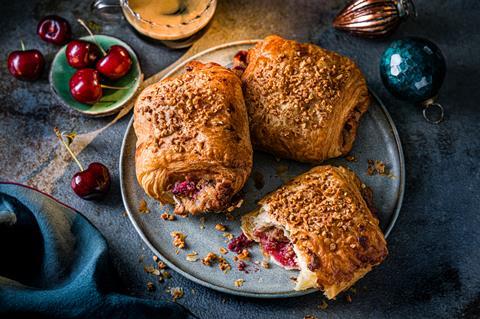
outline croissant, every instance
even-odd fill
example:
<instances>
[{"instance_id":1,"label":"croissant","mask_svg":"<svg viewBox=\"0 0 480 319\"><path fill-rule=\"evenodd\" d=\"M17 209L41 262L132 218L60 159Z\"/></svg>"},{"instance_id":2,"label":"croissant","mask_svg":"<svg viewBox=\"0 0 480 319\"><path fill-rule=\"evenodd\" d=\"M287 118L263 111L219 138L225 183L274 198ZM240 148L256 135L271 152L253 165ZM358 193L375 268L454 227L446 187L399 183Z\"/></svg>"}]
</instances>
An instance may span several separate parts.
<instances>
[{"instance_id":1,"label":"croissant","mask_svg":"<svg viewBox=\"0 0 480 319\"><path fill-rule=\"evenodd\" d=\"M248 110L252 142L254 148L270 152L277 156L304 162L318 163L326 159L340 156L349 152L355 139L357 127L362 114L368 110L369 98L366 82L359 68L350 59L312 44L304 44L274 36L269 36L246 52L239 52L234 59L234 70L240 74L243 82L245 102Z\"/></svg>"},{"instance_id":2,"label":"croissant","mask_svg":"<svg viewBox=\"0 0 480 319\"><path fill-rule=\"evenodd\" d=\"M319 166L297 177L259 201L260 208L242 217L242 230L247 238L259 242L265 254L270 255L274 262L287 269L299 269L295 290L303 290L314 287L322 289L327 297L331 299L341 292L347 289L385 259L388 253L384 236L379 227L379 222L369 207L372 198L369 190L352 171L343 167Z\"/></svg>"},{"instance_id":3,"label":"croissant","mask_svg":"<svg viewBox=\"0 0 480 319\"><path fill-rule=\"evenodd\" d=\"M177 77L165 79L144 89L136 101L134 109L134 128L137 138L135 159L137 180L147 194L163 203L175 204L175 213L182 215L222 210L229 206L232 196L242 188L252 170L252 149L249 133L247 112L244 102L240 80L233 72L214 63L204 64L196 60L187 64L185 73Z\"/></svg>"}]
</instances>

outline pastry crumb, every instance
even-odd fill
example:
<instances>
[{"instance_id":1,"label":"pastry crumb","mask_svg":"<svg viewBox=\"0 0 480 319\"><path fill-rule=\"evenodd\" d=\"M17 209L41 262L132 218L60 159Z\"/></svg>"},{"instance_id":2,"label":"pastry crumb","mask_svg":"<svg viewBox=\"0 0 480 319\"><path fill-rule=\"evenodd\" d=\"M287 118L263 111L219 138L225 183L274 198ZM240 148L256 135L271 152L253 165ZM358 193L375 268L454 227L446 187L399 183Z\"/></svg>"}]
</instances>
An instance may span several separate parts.
<instances>
[{"instance_id":1,"label":"pastry crumb","mask_svg":"<svg viewBox=\"0 0 480 319\"><path fill-rule=\"evenodd\" d=\"M388 170L383 162L379 160L374 160L368 159L370 160L367 160L368 165L367 170L367 175L371 176L375 175L388 176L388 177L393 176Z\"/></svg>"},{"instance_id":2,"label":"pastry crumb","mask_svg":"<svg viewBox=\"0 0 480 319\"><path fill-rule=\"evenodd\" d=\"M270 268L270 264L266 261L262 261L261 264L261 265L264 269L268 269Z\"/></svg>"},{"instance_id":3,"label":"pastry crumb","mask_svg":"<svg viewBox=\"0 0 480 319\"><path fill-rule=\"evenodd\" d=\"M211 266L213 262L215 262L216 261L218 257L215 253L211 252L210 252L202 259L202 263L207 266Z\"/></svg>"},{"instance_id":4,"label":"pastry crumb","mask_svg":"<svg viewBox=\"0 0 480 319\"><path fill-rule=\"evenodd\" d=\"M227 232L223 234L223 238L224 237L228 240L230 241L231 240L234 238L234 235L230 233Z\"/></svg>"},{"instance_id":5,"label":"pastry crumb","mask_svg":"<svg viewBox=\"0 0 480 319\"><path fill-rule=\"evenodd\" d=\"M355 156L353 155L349 155L345 157L346 160L350 162L357 162L357 160Z\"/></svg>"},{"instance_id":6,"label":"pastry crumb","mask_svg":"<svg viewBox=\"0 0 480 319\"><path fill-rule=\"evenodd\" d=\"M231 270L231 266L226 259L220 256L217 257L219 264L219 269L226 273Z\"/></svg>"},{"instance_id":7,"label":"pastry crumb","mask_svg":"<svg viewBox=\"0 0 480 319\"><path fill-rule=\"evenodd\" d=\"M147 201L146 203L145 199L141 199L139 204L138 209L140 213L144 214L148 214L150 211L147 205Z\"/></svg>"},{"instance_id":8,"label":"pastry crumb","mask_svg":"<svg viewBox=\"0 0 480 319\"><path fill-rule=\"evenodd\" d=\"M225 213L225 214L227 221L234 221L235 219L235 217L229 212Z\"/></svg>"},{"instance_id":9,"label":"pastry crumb","mask_svg":"<svg viewBox=\"0 0 480 319\"><path fill-rule=\"evenodd\" d=\"M162 213L160 217L164 220L173 221L175 220L175 216L171 214L166 213Z\"/></svg>"},{"instance_id":10,"label":"pastry crumb","mask_svg":"<svg viewBox=\"0 0 480 319\"><path fill-rule=\"evenodd\" d=\"M225 255L226 254L228 253L228 250L223 247L220 247L219 249L220 253Z\"/></svg>"},{"instance_id":11,"label":"pastry crumb","mask_svg":"<svg viewBox=\"0 0 480 319\"><path fill-rule=\"evenodd\" d=\"M147 291L152 292L156 290L156 288L154 284L152 283L154 282L149 281L148 283L147 281L146 288L147 286Z\"/></svg>"},{"instance_id":12,"label":"pastry crumb","mask_svg":"<svg viewBox=\"0 0 480 319\"><path fill-rule=\"evenodd\" d=\"M222 224L216 224L215 227L216 230L224 232L225 230L226 232L226 226Z\"/></svg>"},{"instance_id":13,"label":"pastry crumb","mask_svg":"<svg viewBox=\"0 0 480 319\"><path fill-rule=\"evenodd\" d=\"M347 294L346 294L345 298L347 302L351 303L352 302L352 298L351 295Z\"/></svg>"},{"instance_id":14,"label":"pastry crumb","mask_svg":"<svg viewBox=\"0 0 480 319\"><path fill-rule=\"evenodd\" d=\"M186 244L185 245L185 240L186 236L182 233L177 231L175 231L170 234L173 239L173 245L178 248L181 249L185 248Z\"/></svg>"},{"instance_id":15,"label":"pastry crumb","mask_svg":"<svg viewBox=\"0 0 480 319\"><path fill-rule=\"evenodd\" d=\"M235 261L240 260L250 260L250 254L248 250L247 249L243 249L238 255L234 257L234 259Z\"/></svg>"},{"instance_id":16,"label":"pastry crumb","mask_svg":"<svg viewBox=\"0 0 480 319\"><path fill-rule=\"evenodd\" d=\"M313 315L307 315L303 317L305 318L303 319L316 319L318 318Z\"/></svg>"},{"instance_id":17,"label":"pastry crumb","mask_svg":"<svg viewBox=\"0 0 480 319\"><path fill-rule=\"evenodd\" d=\"M238 279L234 281L235 288L236 287L242 287L245 281L244 279Z\"/></svg>"},{"instance_id":18,"label":"pastry crumb","mask_svg":"<svg viewBox=\"0 0 480 319\"><path fill-rule=\"evenodd\" d=\"M186 256L186 260L192 262L196 262L198 259L198 253L195 251L192 252L187 254Z\"/></svg>"},{"instance_id":19,"label":"pastry crumb","mask_svg":"<svg viewBox=\"0 0 480 319\"><path fill-rule=\"evenodd\" d=\"M167 271L166 270L162 270L161 273L161 274L164 279L168 279L171 278L171 274Z\"/></svg>"},{"instance_id":20,"label":"pastry crumb","mask_svg":"<svg viewBox=\"0 0 480 319\"><path fill-rule=\"evenodd\" d=\"M158 269L165 269L167 267L165 263L162 261L158 261L157 265Z\"/></svg>"},{"instance_id":21,"label":"pastry crumb","mask_svg":"<svg viewBox=\"0 0 480 319\"><path fill-rule=\"evenodd\" d=\"M179 287L172 287L174 288L170 288L169 291L172 297L173 301L177 301L176 300L181 298L185 295L184 294L183 288Z\"/></svg>"}]
</instances>

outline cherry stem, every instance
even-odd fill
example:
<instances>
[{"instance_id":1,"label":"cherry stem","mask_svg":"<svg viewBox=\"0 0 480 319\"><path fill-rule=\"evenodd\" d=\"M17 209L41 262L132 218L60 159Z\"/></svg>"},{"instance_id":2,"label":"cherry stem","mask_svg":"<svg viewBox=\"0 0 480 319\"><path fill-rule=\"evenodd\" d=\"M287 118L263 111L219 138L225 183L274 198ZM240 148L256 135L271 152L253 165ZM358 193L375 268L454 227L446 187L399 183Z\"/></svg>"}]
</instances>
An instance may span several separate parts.
<instances>
[{"instance_id":1,"label":"cherry stem","mask_svg":"<svg viewBox=\"0 0 480 319\"><path fill-rule=\"evenodd\" d=\"M90 29L82 19L77 19L78 23L87 31L93 40L97 45L101 51L104 57L106 54L106 52L98 42L94 36L94 35Z\"/></svg>"},{"instance_id":2,"label":"cherry stem","mask_svg":"<svg viewBox=\"0 0 480 319\"><path fill-rule=\"evenodd\" d=\"M129 87L120 87L112 86L101 84L102 89L103 88L110 89L123 90L131 88Z\"/></svg>"},{"instance_id":3,"label":"cherry stem","mask_svg":"<svg viewBox=\"0 0 480 319\"><path fill-rule=\"evenodd\" d=\"M25 46L23 40L20 40L22 51L25 51Z\"/></svg>"},{"instance_id":4,"label":"cherry stem","mask_svg":"<svg viewBox=\"0 0 480 319\"><path fill-rule=\"evenodd\" d=\"M83 167L73 152L69 146L64 140L61 133L57 127L54 128L55 133L58 138L66 148L79 167L81 171L85 171Z\"/></svg>"}]
</instances>

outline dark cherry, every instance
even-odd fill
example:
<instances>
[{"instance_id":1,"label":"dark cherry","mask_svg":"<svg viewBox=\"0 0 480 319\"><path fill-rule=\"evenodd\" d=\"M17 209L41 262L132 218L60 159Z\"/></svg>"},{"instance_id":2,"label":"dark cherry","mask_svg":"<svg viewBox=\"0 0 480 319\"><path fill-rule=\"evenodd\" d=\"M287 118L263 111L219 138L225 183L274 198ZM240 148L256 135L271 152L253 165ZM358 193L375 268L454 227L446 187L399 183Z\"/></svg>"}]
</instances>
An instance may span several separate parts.
<instances>
[{"instance_id":1,"label":"dark cherry","mask_svg":"<svg viewBox=\"0 0 480 319\"><path fill-rule=\"evenodd\" d=\"M81 103L90 104L94 104L101 99L103 95L99 72L93 69L87 68L83 69L77 70L71 78L69 84L70 92L74 99Z\"/></svg>"},{"instance_id":2,"label":"dark cherry","mask_svg":"<svg viewBox=\"0 0 480 319\"><path fill-rule=\"evenodd\" d=\"M26 80L31 81L35 80L39 78L44 68L45 62L44 58L40 51L36 50L24 50L22 51L14 51L10 53L7 59L7 64L9 72L15 77L22 80Z\"/></svg>"},{"instance_id":3,"label":"dark cherry","mask_svg":"<svg viewBox=\"0 0 480 319\"><path fill-rule=\"evenodd\" d=\"M37 33L40 37L44 41L58 45L62 45L66 43L70 40L72 36L70 24L69 25L68 21L61 17L56 15L51 15L43 18L39 23L37 27Z\"/></svg>"},{"instance_id":4,"label":"dark cherry","mask_svg":"<svg viewBox=\"0 0 480 319\"><path fill-rule=\"evenodd\" d=\"M76 194L83 199L88 200L100 199L104 197L108 192L110 188L111 181L110 180L110 175L107 167L101 163L95 162L89 165L88 168L75 174L71 181L71 187Z\"/></svg>"},{"instance_id":5,"label":"dark cherry","mask_svg":"<svg viewBox=\"0 0 480 319\"><path fill-rule=\"evenodd\" d=\"M96 69L104 76L112 80L116 80L122 77L128 73L130 69L132 64L132 60L127 50L123 47L119 45L112 45L109 49L104 57L99 60L96 65Z\"/></svg>"},{"instance_id":6,"label":"dark cherry","mask_svg":"<svg viewBox=\"0 0 480 319\"><path fill-rule=\"evenodd\" d=\"M88 41L80 40L73 40L67 45L65 53L66 53L67 62L74 68L81 69L81 68L94 67L96 62L100 55L100 50L96 44Z\"/></svg>"}]
</instances>

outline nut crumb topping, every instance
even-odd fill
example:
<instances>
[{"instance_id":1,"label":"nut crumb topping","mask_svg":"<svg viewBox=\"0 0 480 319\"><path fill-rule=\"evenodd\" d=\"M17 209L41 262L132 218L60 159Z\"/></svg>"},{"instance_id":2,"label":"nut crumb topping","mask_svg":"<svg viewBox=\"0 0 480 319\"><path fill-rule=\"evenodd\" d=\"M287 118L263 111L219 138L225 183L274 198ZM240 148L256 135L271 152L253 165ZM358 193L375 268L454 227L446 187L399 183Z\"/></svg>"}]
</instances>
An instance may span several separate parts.
<instances>
[{"instance_id":1,"label":"nut crumb topping","mask_svg":"<svg viewBox=\"0 0 480 319\"><path fill-rule=\"evenodd\" d=\"M181 249L185 248L186 244L185 243L186 234L185 236L183 233L176 231L175 231L170 234L173 239L173 245L178 248Z\"/></svg>"},{"instance_id":2,"label":"nut crumb topping","mask_svg":"<svg viewBox=\"0 0 480 319\"><path fill-rule=\"evenodd\" d=\"M147 291L152 292L156 290L156 288L154 284L152 283L154 282L149 281L148 283L147 281L146 288L147 286Z\"/></svg>"},{"instance_id":3,"label":"nut crumb topping","mask_svg":"<svg viewBox=\"0 0 480 319\"><path fill-rule=\"evenodd\" d=\"M219 269L226 273L231 270L231 266L228 262L224 257L218 256L217 259L219 263Z\"/></svg>"},{"instance_id":4,"label":"nut crumb topping","mask_svg":"<svg viewBox=\"0 0 480 319\"><path fill-rule=\"evenodd\" d=\"M162 213L160 217L164 220L173 221L175 220L175 216L171 214L166 213Z\"/></svg>"},{"instance_id":5,"label":"nut crumb topping","mask_svg":"<svg viewBox=\"0 0 480 319\"><path fill-rule=\"evenodd\" d=\"M140 200L138 209L140 213L144 214L148 214L150 211L147 205L147 202L143 199L141 200Z\"/></svg>"},{"instance_id":6,"label":"nut crumb topping","mask_svg":"<svg viewBox=\"0 0 480 319\"><path fill-rule=\"evenodd\" d=\"M238 279L234 281L235 288L236 287L242 287L245 281L244 279Z\"/></svg>"},{"instance_id":7,"label":"nut crumb topping","mask_svg":"<svg viewBox=\"0 0 480 319\"><path fill-rule=\"evenodd\" d=\"M177 301L176 300L181 298L185 295L184 294L183 288L177 287L172 287L174 288L170 288L169 291L172 297L173 301Z\"/></svg>"},{"instance_id":8,"label":"nut crumb topping","mask_svg":"<svg viewBox=\"0 0 480 319\"><path fill-rule=\"evenodd\" d=\"M211 252L210 252L202 259L202 263L207 266L211 266L213 262L215 262L216 261L218 257L215 253Z\"/></svg>"},{"instance_id":9,"label":"nut crumb topping","mask_svg":"<svg viewBox=\"0 0 480 319\"><path fill-rule=\"evenodd\" d=\"M198 253L195 251L192 252L187 254L186 256L186 260L192 262L196 262L198 259Z\"/></svg>"},{"instance_id":10,"label":"nut crumb topping","mask_svg":"<svg viewBox=\"0 0 480 319\"><path fill-rule=\"evenodd\" d=\"M216 224L215 227L216 230L224 232L226 231L226 226L222 224Z\"/></svg>"}]
</instances>

